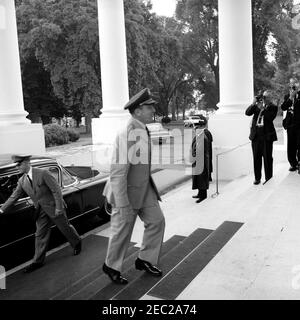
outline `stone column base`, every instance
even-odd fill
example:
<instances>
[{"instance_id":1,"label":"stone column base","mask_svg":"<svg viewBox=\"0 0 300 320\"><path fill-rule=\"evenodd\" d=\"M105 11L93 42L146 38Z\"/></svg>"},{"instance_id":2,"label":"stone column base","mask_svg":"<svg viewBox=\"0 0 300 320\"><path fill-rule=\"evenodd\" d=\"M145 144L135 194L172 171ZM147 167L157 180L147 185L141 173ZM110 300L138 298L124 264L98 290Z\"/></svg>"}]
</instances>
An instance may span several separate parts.
<instances>
[{"instance_id":1,"label":"stone column base","mask_svg":"<svg viewBox=\"0 0 300 320\"><path fill-rule=\"evenodd\" d=\"M117 133L121 128L125 126L131 115L127 112L117 111L110 111L101 115L100 118L92 118L92 137L93 145L100 144L106 144L110 145L113 144Z\"/></svg>"},{"instance_id":2,"label":"stone column base","mask_svg":"<svg viewBox=\"0 0 300 320\"><path fill-rule=\"evenodd\" d=\"M216 155L226 152L218 157L219 161L219 180L231 180L250 173L253 171L253 163L251 146L249 138L250 130L250 126L252 119L244 114L244 110L240 107L237 113L228 112L218 113L210 117L208 124L208 128L211 132L213 136L213 165L214 177L216 174Z\"/></svg>"},{"instance_id":3,"label":"stone column base","mask_svg":"<svg viewBox=\"0 0 300 320\"><path fill-rule=\"evenodd\" d=\"M45 146L44 131L41 124L12 124L8 126L0 126L0 154L11 154L22 153L34 155L45 155Z\"/></svg>"}]
</instances>

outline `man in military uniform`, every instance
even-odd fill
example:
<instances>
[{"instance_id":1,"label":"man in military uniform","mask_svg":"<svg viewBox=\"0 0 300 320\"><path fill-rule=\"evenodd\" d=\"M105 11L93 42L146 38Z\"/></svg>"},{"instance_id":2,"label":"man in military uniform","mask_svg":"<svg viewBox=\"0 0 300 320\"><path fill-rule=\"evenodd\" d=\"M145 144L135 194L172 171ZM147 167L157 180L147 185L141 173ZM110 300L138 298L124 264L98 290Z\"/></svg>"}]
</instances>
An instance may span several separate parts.
<instances>
[{"instance_id":1,"label":"man in military uniform","mask_svg":"<svg viewBox=\"0 0 300 320\"><path fill-rule=\"evenodd\" d=\"M143 222L145 227L142 244L139 253L138 257L135 262L136 269L143 270L154 276L161 276L162 272L157 266L164 234L165 224L165 220L158 201L161 200L154 182L151 176L151 144L148 130L146 124L152 122L156 101L152 99L149 89L145 88L137 94L131 98L124 108L130 112L131 117L126 126L117 136L113 149L113 154L110 172L110 177L106 185L103 193L112 206L111 227L111 233L108 246L106 260L103 266L103 270L110 278L114 282L118 284L125 284L129 281L121 275L123 261L130 241L135 221L138 215Z\"/></svg>"}]
</instances>

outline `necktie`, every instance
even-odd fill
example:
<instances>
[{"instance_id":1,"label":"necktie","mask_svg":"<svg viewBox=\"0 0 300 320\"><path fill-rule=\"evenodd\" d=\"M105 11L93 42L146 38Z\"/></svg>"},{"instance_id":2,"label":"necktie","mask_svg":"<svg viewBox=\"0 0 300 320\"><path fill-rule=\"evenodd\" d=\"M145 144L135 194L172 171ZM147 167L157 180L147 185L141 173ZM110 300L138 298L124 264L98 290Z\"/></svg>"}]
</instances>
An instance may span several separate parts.
<instances>
[{"instance_id":1,"label":"necktie","mask_svg":"<svg viewBox=\"0 0 300 320\"><path fill-rule=\"evenodd\" d=\"M258 117L256 126L257 125L259 127L265 126L264 125L264 113L263 115L264 109L262 109L262 111L261 109Z\"/></svg>"},{"instance_id":2,"label":"necktie","mask_svg":"<svg viewBox=\"0 0 300 320\"><path fill-rule=\"evenodd\" d=\"M28 180L32 188L33 188L33 184L31 179L29 175L27 175Z\"/></svg>"}]
</instances>

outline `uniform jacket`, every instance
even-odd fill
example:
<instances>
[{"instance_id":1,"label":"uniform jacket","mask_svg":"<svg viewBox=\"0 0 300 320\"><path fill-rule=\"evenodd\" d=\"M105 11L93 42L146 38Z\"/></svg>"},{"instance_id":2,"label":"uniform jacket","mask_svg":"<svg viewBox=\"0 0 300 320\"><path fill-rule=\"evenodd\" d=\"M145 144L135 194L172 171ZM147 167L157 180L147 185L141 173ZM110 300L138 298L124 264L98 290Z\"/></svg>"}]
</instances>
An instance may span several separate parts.
<instances>
[{"instance_id":1,"label":"uniform jacket","mask_svg":"<svg viewBox=\"0 0 300 320\"><path fill-rule=\"evenodd\" d=\"M56 208L62 212L65 212L65 202L64 202L60 187L53 176L47 170L38 168L32 168L32 187L29 181L26 174L23 174L18 181L17 187L1 208L4 211L14 204L25 192L32 200L36 209L41 208L50 216L54 216Z\"/></svg>"},{"instance_id":2,"label":"uniform jacket","mask_svg":"<svg viewBox=\"0 0 300 320\"><path fill-rule=\"evenodd\" d=\"M276 117L278 109L278 107L272 103L268 103L265 110L263 112L264 119L264 123L263 130L265 139L269 141L275 141L277 140L277 136L273 122L273 121ZM257 122L260 111L260 110L256 104L252 104L246 109L245 113L248 117L253 115L251 126L249 139L253 141L256 137L258 127L256 126Z\"/></svg>"},{"instance_id":3,"label":"uniform jacket","mask_svg":"<svg viewBox=\"0 0 300 320\"><path fill-rule=\"evenodd\" d=\"M151 143L148 137L147 132L140 122L132 117L128 122L126 126L117 136L113 148L113 155L110 170L110 177L106 184L103 193L109 203L116 207L125 207L130 205L135 209L139 209L148 206L153 206L160 198L157 188L151 176ZM148 192L151 187L155 192Z\"/></svg>"}]
</instances>

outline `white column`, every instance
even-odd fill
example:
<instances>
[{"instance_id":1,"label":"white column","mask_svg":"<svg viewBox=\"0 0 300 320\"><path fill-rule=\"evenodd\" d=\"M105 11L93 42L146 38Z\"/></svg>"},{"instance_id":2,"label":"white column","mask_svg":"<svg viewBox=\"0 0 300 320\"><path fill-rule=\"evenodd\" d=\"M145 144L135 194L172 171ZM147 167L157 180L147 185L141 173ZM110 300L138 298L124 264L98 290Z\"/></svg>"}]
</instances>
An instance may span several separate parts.
<instances>
[{"instance_id":1,"label":"white column","mask_svg":"<svg viewBox=\"0 0 300 320\"><path fill-rule=\"evenodd\" d=\"M27 112L24 111L21 75L17 31L15 9L14 1L0 0L0 90L0 154L11 153L29 153L40 154L45 152L44 133L41 124L31 124L30 120L26 119Z\"/></svg>"},{"instance_id":2,"label":"white column","mask_svg":"<svg viewBox=\"0 0 300 320\"><path fill-rule=\"evenodd\" d=\"M99 119L93 119L92 124L93 144L111 144L113 141L118 128L126 122L129 117L128 112L123 109L128 100L128 83L127 62L126 47L125 24L123 0L98 0L98 17L101 71L102 100L103 104L102 114Z\"/></svg>"},{"instance_id":3,"label":"white column","mask_svg":"<svg viewBox=\"0 0 300 320\"><path fill-rule=\"evenodd\" d=\"M251 4L251 0L219 0L219 47L220 77L220 99L219 106L221 110L226 109L235 113L237 112L237 108L241 109L253 100L253 63L252 40L252 27Z\"/></svg>"},{"instance_id":4,"label":"white column","mask_svg":"<svg viewBox=\"0 0 300 320\"><path fill-rule=\"evenodd\" d=\"M98 0L98 18L99 36L101 71L102 100L103 106L100 118L92 119L93 159L94 165L101 170L108 170L111 158L112 145L118 130L125 125L129 118L129 112L122 109L129 99L128 88L128 77L127 64L126 45L125 24L123 0Z\"/></svg>"},{"instance_id":5,"label":"white column","mask_svg":"<svg viewBox=\"0 0 300 320\"><path fill-rule=\"evenodd\" d=\"M239 145L249 142L250 124L251 118L245 115L245 110L251 103L253 99L253 65L252 42L252 29L251 0L218 0L219 24L219 43L220 87L220 95L219 110L209 119L209 128L212 132L214 139L214 156L218 153L225 152ZM233 179L237 177L251 172L253 167L251 149L250 145L219 157L219 179Z\"/></svg>"}]
</instances>

